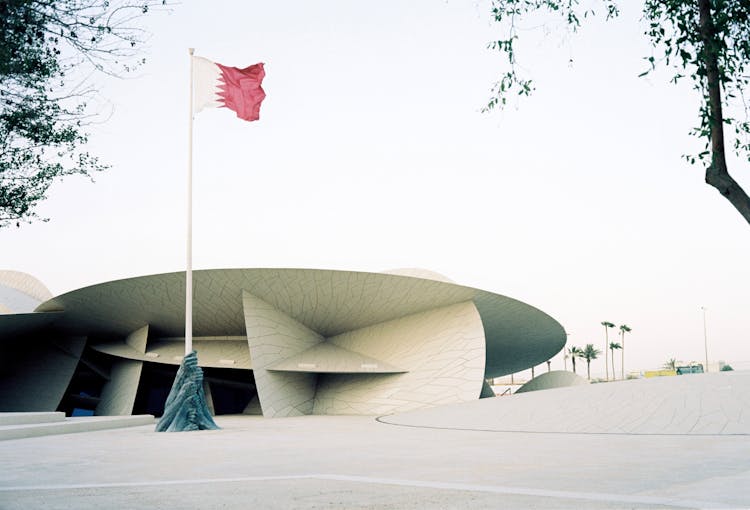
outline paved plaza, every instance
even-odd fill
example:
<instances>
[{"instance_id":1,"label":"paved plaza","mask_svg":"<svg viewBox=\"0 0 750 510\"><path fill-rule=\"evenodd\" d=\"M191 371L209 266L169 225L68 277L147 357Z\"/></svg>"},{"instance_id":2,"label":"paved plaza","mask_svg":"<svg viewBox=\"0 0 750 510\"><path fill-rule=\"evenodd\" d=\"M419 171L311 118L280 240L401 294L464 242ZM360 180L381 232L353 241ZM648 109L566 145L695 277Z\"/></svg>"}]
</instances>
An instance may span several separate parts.
<instances>
[{"instance_id":1,"label":"paved plaza","mask_svg":"<svg viewBox=\"0 0 750 510\"><path fill-rule=\"evenodd\" d=\"M611 509L650 508L750 508L750 437L745 434L671 434L511 432L396 425L361 416L310 416L276 419L255 416L218 416L217 421L223 430L157 434L151 425L119 429L2 441L0 447L0 509L47 509L156 508L164 509L249 508L528 508ZM556 390L548 390L549 399L556 399Z\"/></svg>"}]
</instances>

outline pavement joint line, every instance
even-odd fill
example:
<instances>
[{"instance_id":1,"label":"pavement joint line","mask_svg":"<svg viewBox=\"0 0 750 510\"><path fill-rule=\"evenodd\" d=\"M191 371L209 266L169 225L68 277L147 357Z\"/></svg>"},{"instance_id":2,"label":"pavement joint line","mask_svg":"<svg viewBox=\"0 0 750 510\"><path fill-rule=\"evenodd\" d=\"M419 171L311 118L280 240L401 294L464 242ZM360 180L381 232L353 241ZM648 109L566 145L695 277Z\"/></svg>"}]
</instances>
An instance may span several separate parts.
<instances>
[{"instance_id":1,"label":"pavement joint line","mask_svg":"<svg viewBox=\"0 0 750 510\"><path fill-rule=\"evenodd\" d=\"M449 430L475 432L489 432L523 434L549 434L572 435L596 435L635 436L698 437L714 437L718 438L723 437L750 436L750 433L741 432L733 433L667 433L649 432L645 433L637 432L618 432L584 431L526 430L504 429L474 428L447 426L442 426L426 425L403 423L388 421L385 419L393 415L380 416L375 417L375 421L382 424L399 427L432 429L437 430Z\"/></svg>"},{"instance_id":2,"label":"pavement joint line","mask_svg":"<svg viewBox=\"0 0 750 510\"><path fill-rule=\"evenodd\" d=\"M125 482L94 483L80 484L59 484L15 486L0 487L0 492L25 491L58 490L66 490L100 488L139 487L180 485L241 482L287 480L313 478L316 476L308 475L281 475L277 476L260 476L217 478L183 479L173 480L156 480Z\"/></svg>"},{"instance_id":3,"label":"pavement joint line","mask_svg":"<svg viewBox=\"0 0 750 510\"><path fill-rule=\"evenodd\" d=\"M566 491L506 486L404 479L332 474L299 474L295 475L259 476L166 480L160 480L82 484L59 484L12 486L0 487L0 492L65 490L186 485L194 484L227 483L310 479L344 481L350 482L463 491L569 499L660 505L696 509L714 508L719 509L728 509L737 508L736 505L728 505L723 503L641 495L629 495L609 493Z\"/></svg>"}]
</instances>

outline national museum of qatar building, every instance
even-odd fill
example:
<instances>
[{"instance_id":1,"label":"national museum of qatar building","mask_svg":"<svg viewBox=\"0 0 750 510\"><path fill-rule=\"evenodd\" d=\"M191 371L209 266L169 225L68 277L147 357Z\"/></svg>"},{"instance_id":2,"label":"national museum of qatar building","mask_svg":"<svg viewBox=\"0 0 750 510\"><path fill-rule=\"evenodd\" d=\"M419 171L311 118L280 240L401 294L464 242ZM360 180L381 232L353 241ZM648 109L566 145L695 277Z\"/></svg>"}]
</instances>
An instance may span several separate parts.
<instances>
[{"instance_id":1,"label":"national museum of qatar building","mask_svg":"<svg viewBox=\"0 0 750 510\"><path fill-rule=\"evenodd\" d=\"M418 270L402 270L383 273L302 269L217 269L194 271L193 346L203 369L207 403L214 414L261 414L269 418L315 414L385 414L494 396L485 379L506 375L543 363L561 350L567 337L561 325L547 314L527 304L499 294L455 284L434 273ZM0 411L63 411L70 415L98 415L161 414L184 351L185 307L185 272L136 277L93 285L53 297L42 283L25 273L0 270Z\"/></svg>"}]
</instances>

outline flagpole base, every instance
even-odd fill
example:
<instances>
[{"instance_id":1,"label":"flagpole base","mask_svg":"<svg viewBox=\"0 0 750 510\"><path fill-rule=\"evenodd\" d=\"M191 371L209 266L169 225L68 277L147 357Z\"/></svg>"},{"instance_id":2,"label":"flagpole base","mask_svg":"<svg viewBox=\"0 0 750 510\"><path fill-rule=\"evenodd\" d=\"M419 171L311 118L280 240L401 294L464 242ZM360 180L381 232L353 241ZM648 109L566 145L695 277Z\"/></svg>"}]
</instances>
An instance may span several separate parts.
<instances>
[{"instance_id":1,"label":"flagpole base","mask_svg":"<svg viewBox=\"0 0 750 510\"><path fill-rule=\"evenodd\" d=\"M203 370L198 366L197 357L197 352L194 350L184 357L176 376L165 405L164 413L156 425L156 432L175 432L201 430L213 430L221 428L214 422L207 405L203 385Z\"/></svg>"}]
</instances>

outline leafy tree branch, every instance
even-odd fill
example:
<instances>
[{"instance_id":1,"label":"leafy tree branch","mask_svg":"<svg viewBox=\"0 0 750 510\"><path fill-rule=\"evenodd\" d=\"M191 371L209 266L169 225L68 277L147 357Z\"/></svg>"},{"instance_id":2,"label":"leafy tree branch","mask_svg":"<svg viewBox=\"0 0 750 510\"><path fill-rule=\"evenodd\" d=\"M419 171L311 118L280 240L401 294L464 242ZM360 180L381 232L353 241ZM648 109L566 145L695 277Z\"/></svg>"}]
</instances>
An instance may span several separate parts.
<instances>
[{"instance_id":1,"label":"leafy tree branch","mask_svg":"<svg viewBox=\"0 0 750 510\"><path fill-rule=\"evenodd\" d=\"M81 83L81 77L93 71L119 77L143 64L140 48L147 34L136 25L137 20L152 9L164 5L165 1L53 0L0 0L0 227L31 221L36 218L35 207L42 201L53 182L68 175L90 176L108 167L84 149L88 139L87 126L95 115L89 111L87 103L96 93L95 87ZM75 77L79 82L72 86L67 81Z\"/></svg>"},{"instance_id":2,"label":"leafy tree branch","mask_svg":"<svg viewBox=\"0 0 750 510\"><path fill-rule=\"evenodd\" d=\"M704 165L706 182L715 188L730 202L746 221L750 224L750 198L729 173L726 158L726 130L730 137L729 147L739 158L750 161L750 125L748 104L744 101L750 78L750 0L644 0L642 14L647 27L645 33L655 52L645 58L649 67L641 76L646 75L661 64L674 69L673 83L688 79L703 100L698 112L698 124L690 133L705 142L704 151L683 156L689 163ZM609 19L620 15L616 0L593 0L582 8L580 0L492 0L492 18L502 25L508 36L504 39L490 43L489 47L504 54L508 62L508 68L491 90L491 96L483 111L505 106L509 94L529 95L533 90L532 82L517 72L516 42L518 38L516 23L519 18L540 12L560 18L571 31L576 32L584 19L597 15L597 9ZM744 118L725 117L724 112L728 108L741 111Z\"/></svg>"}]
</instances>

